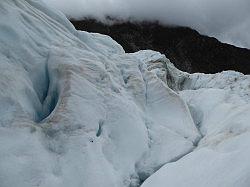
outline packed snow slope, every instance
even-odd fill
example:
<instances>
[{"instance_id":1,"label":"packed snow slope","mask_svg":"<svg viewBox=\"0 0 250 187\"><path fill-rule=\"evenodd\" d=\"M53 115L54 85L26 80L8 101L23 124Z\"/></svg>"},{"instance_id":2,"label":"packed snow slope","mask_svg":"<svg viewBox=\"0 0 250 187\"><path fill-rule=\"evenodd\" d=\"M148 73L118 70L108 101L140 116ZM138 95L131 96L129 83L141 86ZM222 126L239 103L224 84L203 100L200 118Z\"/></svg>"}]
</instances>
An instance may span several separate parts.
<instances>
[{"instance_id":1,"label":"packed snow slope","mask_svg":"<svg viewBox=\"0 0 250 187\"><path fill-rule=\"evenodd\" d=\"M249 101L250 77L236 72L225 72L213 75L197 74L187 74L176 69L165 56L153 51L141 51L137 53L126 54L120 45L107 36L77 31L61 13L49 9L38 0L0 0L0 135L0 187L31 187L35 186L46 187L134 187L142 185L146 187L167 186L250 186L250 142L249 123L250 109Z\"/></svg>"}]
</instances>

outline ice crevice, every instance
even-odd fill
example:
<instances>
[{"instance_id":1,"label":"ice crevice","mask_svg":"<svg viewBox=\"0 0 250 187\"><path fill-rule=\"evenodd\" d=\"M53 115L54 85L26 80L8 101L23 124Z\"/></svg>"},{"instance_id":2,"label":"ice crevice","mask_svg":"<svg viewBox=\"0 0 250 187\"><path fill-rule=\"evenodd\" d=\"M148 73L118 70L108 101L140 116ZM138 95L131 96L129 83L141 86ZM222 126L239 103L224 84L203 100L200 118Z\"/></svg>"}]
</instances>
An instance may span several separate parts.
<instances>
[{"instance_id":1,"label":"ice crevice","mask_svg":"<svg viewBox=\"0 0 250 187\"><path fill-rule=\"evenodd\" d=\"M49 64L49 54L48 57L46 64L45 62L44 71L44 75L39 75L43 77L36 78L40 81L33 84L41 84L42 89L35 89L36 93L37 93L41 103L41 109L37 111L37 118L35 121L39 123L40 122L41 122L45 119L52 113L56 106L59 99L59 92L57 84L54 77L56 76L55 72L51 73L51 72L48 62ZM40 98L39 96L40 94Z\"/></svg>"},{"instance_id":2,"label":"ice crevice","mask_svg":"<svg viewBox=\"0 0 250 187\"><path fill-rule=\"evenodd\" d=\"M150 151L155 149L155 141L160 141L153 135L155 130L153 126L156 125L153 118L152 114L149 108L152 107L152 103L157 102L161 102L162 98L158 98L159 96L155 95L155 97L159 99L152 98L152 82L160 90L162 90L158 93L162 96L159 97L166 97L164 91L171 93L167 97L170 97L166 100L173 98L173 100L177 99L180 105L185 108L185 104L181 100L177 94L177 90L172 87L167 88L165 85L168 85L168 73L167 75L168 70L167 66L169 62L167 59L159 54L153 52L147 51L145 59L141 58L138 68L142 76L143 81L145 86L145 108L147 116L145 120L145 126L147 130L148 138L149 153L147 153L143 156L139 162L137 162L135 166L139 180L140 181L137 186L141 186L145 180L161 169L161 167L174 162L177 162L181 159L195 150L203 137L201 134L198 123L196 126L196 121L200 120L195 118L198 116L192 114L188 105L186 107L187 113L191 112L190 113L191 118L190 123L195 123L194 131L198 130L197 131L198 136L190 141L191 145L192 146L184 148L182 151L174 153L175 155L164 161L152 165L149 160L157 155L151 155ZM179 136L184 138L182 139L188 139L188 135L183 135L182 132L174 128L172 130L170 126L164 127L164 122L155 122L162 128L166 129L170 134L174 133L174 136ZM146 53L142 51L137 54L139 57L141 53ZM170 80L175 82L175 77ZM169 123L167 117L165 123ZM164 113L161 115L170 115ZM167 137L172 135L166 134ZM178 84L174 86L179 87ZM143 162L147 163L145 166ZM178 144L174 145L178 147ZM148 154L151 156L146 156Z\"/></svg>"},{"instance_id":3,"label":"ice crevice","mask_svg":"<svg viewBox=\"0 0 250 187\"><path fill-rule=\"evenodd\" d=\"M144 171L138 172L137 173L140 182L139 182L138 186L143 186L143 183L149 178L156 173L164 166L164 167L175 162L177 162L187 156L191 153L193 152L198 148L199 144L199 143L204 137L200 131L199 126L197 126L197 130L198 130L200 135L193 143L193 147L188 150L185 152L172 158L168 161L158 166L153 168L153 172L150 173L150 175L148 174L145 175ZM150 138L150 135L148 135L150 140L152 140L152 138ZM148 130L149 130L148 126L147 129ZM194 117L193 120L195 121Z\"/></svg>"}]
</instances>

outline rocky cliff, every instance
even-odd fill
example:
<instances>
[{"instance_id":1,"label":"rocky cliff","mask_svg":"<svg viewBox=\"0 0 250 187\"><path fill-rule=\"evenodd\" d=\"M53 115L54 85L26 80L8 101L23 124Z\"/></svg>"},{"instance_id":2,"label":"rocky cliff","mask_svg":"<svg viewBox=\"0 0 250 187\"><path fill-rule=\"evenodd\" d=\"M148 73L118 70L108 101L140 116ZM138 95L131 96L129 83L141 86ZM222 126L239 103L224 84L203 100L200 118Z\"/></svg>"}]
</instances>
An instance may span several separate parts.
<instances>
[{"instance_id":1,"label":"rocky cliff","mask_svg":"<svg viewBox=\"0 0 250 187\"><path fill-rule=\"evenodd\" d=\"M250 73L250 49L239 48L228 44L222 43L215 38L202 35L192 29L185 27L177 27L163 26L156 22L143 22L139 23L125 22L117 22L112 25L107 25L92 19L85 19L87 20L75 21L71 21L76 28L76 29L91 32L96 32L108 35L122 45L126 52L134 52L145 49L151 49L165 54L176 67L180 69L191 73L195 72L212 73L220 72L226 70L233 70L248 74Z\"/></svg>"}]
</instances>

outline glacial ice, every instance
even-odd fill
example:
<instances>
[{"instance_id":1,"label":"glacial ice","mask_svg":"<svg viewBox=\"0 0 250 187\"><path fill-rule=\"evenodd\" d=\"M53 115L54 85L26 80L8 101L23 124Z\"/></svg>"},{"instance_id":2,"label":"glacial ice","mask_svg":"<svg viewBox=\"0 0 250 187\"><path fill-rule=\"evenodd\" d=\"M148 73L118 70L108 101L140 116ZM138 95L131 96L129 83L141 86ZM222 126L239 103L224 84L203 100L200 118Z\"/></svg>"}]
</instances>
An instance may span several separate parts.
<instances>
[{"instance_id":1,"label":"glacial ice","mask_svg":"<svg viewBox=\"0 0 250 187\"><path fill-rule=\"evenodd\" d=\"M172 70L169 76L168 84L172 86L186 102L196 125L202 137L194 150L177 161L166 164L144 182L142 187L152 187L175 186L182 187L191 186L214 187L224 186L231 187L239 186L246 187L250 185L250 165L248 161L250 153L250 138L249 134L250 126L249 122L250 110L249 99L250 79L249 75L244 75L238 72L228 71L215 74L211 74L207 75L199 73L192 74L188 74L177 70L170 64L168 69Z\"/></svg>"},{"instance_id":2,"label":"glacial ice","mask_svg":"<svg viewBox=\"0 0 250 187\"><path fill-rule=\"evenodd\" d=\"M82 186L91 187L152 186L250 186L249 144L249 86L250 81L249 76L234 72L224 72L213 75L197 74L187 74L176 69L163 54L149 50L126 54L120 45L107 36L95 33L76 31L64 15L47 7L38 0L1 0L0 5L0 146L0 187L7 187L55 187Z\"/></svg>"}]
</instances>

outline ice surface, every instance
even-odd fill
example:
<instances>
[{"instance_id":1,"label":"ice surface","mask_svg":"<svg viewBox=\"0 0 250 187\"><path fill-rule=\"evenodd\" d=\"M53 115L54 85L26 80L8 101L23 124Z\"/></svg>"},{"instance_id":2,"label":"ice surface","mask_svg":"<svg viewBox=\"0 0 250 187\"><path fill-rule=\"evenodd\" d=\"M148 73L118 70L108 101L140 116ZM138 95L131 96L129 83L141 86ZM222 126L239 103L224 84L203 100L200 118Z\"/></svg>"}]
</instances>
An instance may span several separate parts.
<instances>
[{"instance_id":1,"label":"ice surface","mask_svg":"<svg viewBox=\"0 0 250 187\"><path fill-rule=\"evenodd\" d=\"M237 186L246 187L250 185L250 165L248 161L250 153L250 140L249 136L250 130L249 118L250 114L249 96L250 86L250 76L231 71L208 75L198 73L194 74L189 74L179 71L169 64L168 69L172 70L169 72L167 83L172 86L187 103L194 121L202 136L196 148L190 153L175 162L165 164L162 168L147 179L142 185L144 187L158 187L173 186L184 187L188 186L217 187L222 186L233 187Z\"/></svg>"},{"instance_id":2,"label":"ice surface","mask_svg":"<svg viewBox=\"0 0 250 187\"><path fill-rule=\"evenodd\" d=\"M221 185L225 182L226 186L247 186L249 182L249 165L246 160L249 155L248 125L249 77L235 72L226 72L214 75L195 74L191 75L177 70L162 54L152 51L142 51L132 54L126 54L120 45L107 36L99 34L76 31L70 23L61 13L51 10L38 0L1 0L0 5L0 149L0 187L29 187L33 186L50 187L87 186L85 187L138 186L145 180L142 186L185 186L206 184ZM225 180L227 175L231 180Z\"/></svg>"}]
</instances>

